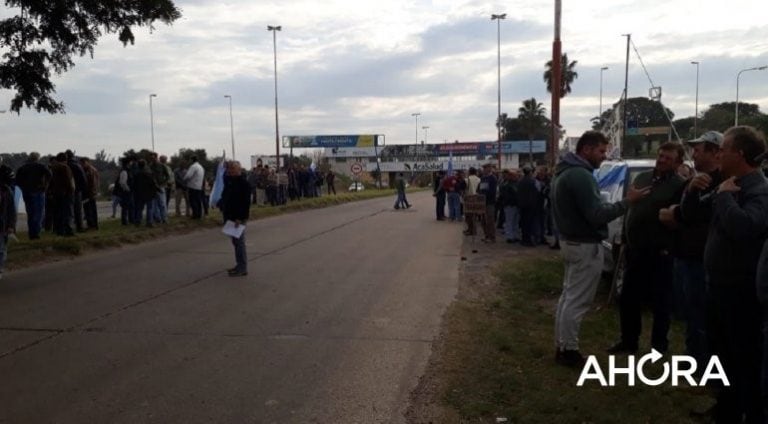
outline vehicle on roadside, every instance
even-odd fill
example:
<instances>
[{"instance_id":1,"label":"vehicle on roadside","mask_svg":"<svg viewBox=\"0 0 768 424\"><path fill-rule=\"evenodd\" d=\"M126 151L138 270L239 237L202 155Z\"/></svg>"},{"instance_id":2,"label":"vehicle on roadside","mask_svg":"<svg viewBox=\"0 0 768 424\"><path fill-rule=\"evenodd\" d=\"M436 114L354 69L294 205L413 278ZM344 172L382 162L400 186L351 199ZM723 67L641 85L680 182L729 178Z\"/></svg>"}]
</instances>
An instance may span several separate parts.
<instances>
[{"instance_id":1,"label":"vehicle on roadside","mask_svg":"<svg viewBox=\"0 0 768 424\"><path fill-rule=\"evenodd\" d=\"M359 191L363 191L365 188L362 182L354 182L349 186L348 191L353 192Z\"/></svg>"}]
</instances>

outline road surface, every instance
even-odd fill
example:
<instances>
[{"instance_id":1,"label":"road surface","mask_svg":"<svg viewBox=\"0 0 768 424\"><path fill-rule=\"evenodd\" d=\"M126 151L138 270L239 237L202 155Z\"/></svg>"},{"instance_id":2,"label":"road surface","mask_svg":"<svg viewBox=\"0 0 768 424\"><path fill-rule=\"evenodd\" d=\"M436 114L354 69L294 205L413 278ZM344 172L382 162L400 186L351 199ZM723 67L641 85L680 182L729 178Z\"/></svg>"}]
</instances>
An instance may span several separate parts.
<instances>
[{"instance_id":1,"label":"road surface","mask_svg":"<svg viewBox=\"0 0 768 424\"><path fill-rule=\"evenodd\" d=\"M414 209L392 211L393 199L378 199L255 221L248 225L249 276L230 279L224 270L233 265L232 245L218 230L209 230L10 273L0 283L0 422L115 423L157 422L352 423L402 422L409 396L425 366L444 311L457 291L460 237L460 225L434 221L432 197L427 192L413 195Z\"/></svg>"}]
</instances>

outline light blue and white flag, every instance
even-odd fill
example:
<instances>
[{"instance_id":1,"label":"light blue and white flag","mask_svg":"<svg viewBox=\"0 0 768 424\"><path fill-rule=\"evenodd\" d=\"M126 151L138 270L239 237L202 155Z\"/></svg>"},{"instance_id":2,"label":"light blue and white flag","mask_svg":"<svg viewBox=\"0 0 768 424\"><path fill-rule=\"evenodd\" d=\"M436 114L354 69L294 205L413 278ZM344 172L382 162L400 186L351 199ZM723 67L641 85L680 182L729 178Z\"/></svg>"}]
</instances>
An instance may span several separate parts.
<instances>
[{"instance_id":1,"label":"light blue and white flag","mask_svg":"<svg viewBox=\"0 0 768 424\"><path fill-rule=\"evenodd\" d=\"M607 192L609 195L609 201L613 202L622 199L624 195L624 187L627 174L627 164L622 164L613 168L597 180L598 185L600 192Z\"/></svg>"},{"instance_id":2,"label":"light blue and white flag","mask_svg":"<svg viewBox=\"0 0 768 424\"><path fill-rule=\"evenodd\" d=\"M224 175L225 169L224 165L225 161L223 158L218 165L214 182L211 192L210 197L210 205L215 207L221 198L224 186Z\"/></svg>"},{"instance_id":3,"label":"light blue and white flag","mask_svg":"<svg viewBox=\"0 0 768 424\"><path fill-rule=\"evenodd\" d=\"M22 192L18 186L15 186L14 197L14 205L17 212L19 211L22 206L24 206L22 202Z\"/></svg>"},{"instance_id":4,"label":"light blue and white flag","mask_svg":"<svg viewBox=\"0 0 768 424\"><path fill-rule=\"evenodd\" d=\"M450 176L453 175L453 169L452 156L452 152L453 151L449 152L449 159L447 167L446 176Z\"/></svg>"}]
</instances>

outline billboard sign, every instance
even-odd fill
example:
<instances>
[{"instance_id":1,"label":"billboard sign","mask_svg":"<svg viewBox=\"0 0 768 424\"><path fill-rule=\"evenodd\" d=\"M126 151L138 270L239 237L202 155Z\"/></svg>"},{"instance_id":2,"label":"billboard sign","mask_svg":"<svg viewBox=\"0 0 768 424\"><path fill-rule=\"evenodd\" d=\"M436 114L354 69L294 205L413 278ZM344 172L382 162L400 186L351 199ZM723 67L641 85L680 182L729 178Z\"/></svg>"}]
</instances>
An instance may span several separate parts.
<instances>
[{"instance_id":1,"label":"billboard sign","mask_svg":"<svg viewBox=\"0 0 768 424\"><path fill-rule=\"evenodd\" d=\"M283 136L283 147L306 148L325 148L342 147L346 148L363 147L374 147L375 145L382 145L383 136L375 135L321 135L317 136ZM378 140L378 144L374 143Z\"/></svg>"},{"instance_id":2,"label":"billboard sign","mask_svg":"<svg viewBox=\"0 0 768 424\"><path fill-rule=\"evenodd\" d=\"M326 157L337 158L364 157L376 157L377 152L377 148L373 147L335 147L331 148L324 148L324 154ZM380 154L381 149L378 149Z\"/></svg>"}]
</instances>

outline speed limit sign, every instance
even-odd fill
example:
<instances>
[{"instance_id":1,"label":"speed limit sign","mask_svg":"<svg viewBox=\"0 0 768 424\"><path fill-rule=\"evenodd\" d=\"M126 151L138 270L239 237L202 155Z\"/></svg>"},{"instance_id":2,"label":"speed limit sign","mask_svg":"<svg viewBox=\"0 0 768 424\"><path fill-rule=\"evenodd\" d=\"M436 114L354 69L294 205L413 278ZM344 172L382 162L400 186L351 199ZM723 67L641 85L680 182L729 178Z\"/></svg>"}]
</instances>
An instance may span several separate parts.
<instances>
[{"instance_id":1,"label":"speed limit sign","mask_svg":"<svg viewBox=\"0 0 768 424\"><path fill-rule=\"evenodd\" d=\"M362 173L363 169L363 166L359 163L356 163L352 164L350 169L351 171L354 175L358 175Z\"/></svg>"}]
</instances>

